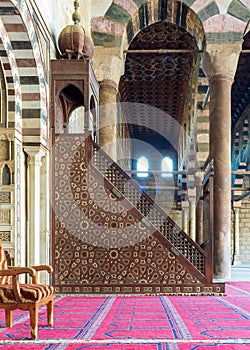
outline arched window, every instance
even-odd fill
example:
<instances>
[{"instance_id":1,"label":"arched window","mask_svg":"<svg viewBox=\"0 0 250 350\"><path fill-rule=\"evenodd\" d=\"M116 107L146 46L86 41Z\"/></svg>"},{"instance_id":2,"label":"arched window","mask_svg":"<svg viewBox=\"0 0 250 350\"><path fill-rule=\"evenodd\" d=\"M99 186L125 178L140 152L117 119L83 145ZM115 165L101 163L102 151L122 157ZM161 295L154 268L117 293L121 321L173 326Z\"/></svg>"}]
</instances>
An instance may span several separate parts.
<instances>
[{"instance_id":1,"label":"arched window","mask_svg":"<svg viewBox=\"0 0 250 350\"><path fill-rule=\"evenodd\" d=\"M162 177L170 177L173 175L170 173L168 173L173 171L173 163L171 158L167 157L166 157L162 160L161 169L162 173Z\"/></svg>"},{"instance_id":2,"label":"arched window","mask_svg":"<svg viewBox=\"0 0 250 350\"><path fill-rule=\"evenodd\" d=\"M143 156L139 158L137 162L137 172L138 170L137 176L140 177L147 177L148 175L148 161L146 157Z\"/></svg>"},{"instance_id":3,"label":"arched window","mask_svg":"<svg viewBox=\"0 0 250 350\"><path fill-rule=\"evenodd\" d=\"M2 185L10 185L10 180L11 176L10 174L10 170L8 166L9 165L5 165L3 168L2 175Z\"/></svg>"}]
</instances>

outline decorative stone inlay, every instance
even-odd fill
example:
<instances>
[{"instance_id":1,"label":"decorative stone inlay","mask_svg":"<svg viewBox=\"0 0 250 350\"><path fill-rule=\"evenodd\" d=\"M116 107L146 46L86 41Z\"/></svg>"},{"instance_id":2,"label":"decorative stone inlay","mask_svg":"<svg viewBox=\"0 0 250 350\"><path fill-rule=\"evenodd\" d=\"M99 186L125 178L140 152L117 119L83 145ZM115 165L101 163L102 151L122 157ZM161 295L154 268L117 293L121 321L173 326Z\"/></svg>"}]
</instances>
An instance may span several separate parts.
<instances>
[{"instance_id":1,"label":"decorative stone inlay","mask_svg":"<svg viewBox=\"0 0 250 350\"><path fill-rule=\"evenodd\" d=\"M0 240L2 241L6 241L10 242L11 240L11 231L0 231Z\"/></svg>"},{"instance_id":2,"label":"decorative stone inlay","mask_svg":"<svg viewBox=\"0 0 250 350\"><path fill-rule=\"evenodd\" d=\"M11 192L0 192L0 204L11 203Z\"/></svg>"},{"instance_id":3,"label":"decorative stone inlay","mask_svg":"<svg viewBox=\"0 0 250 350\"><path fill-rule=\"evenodd\" d=\"M11 211L8 209L0 209L0 224L5 225L10 224L11 222Z\"/></svg>"},{"instance_id":4,"label":"decorative stone inlay","mask_svg":"<svg viewBox=\"0 0 250 350\"><path fill-rule=\"evenodd\" d=\"M167 241L162 242L162 236L154 234L151 226L146 226L142 223L140 214L124 196L116 198L101 174L90 163L87 170L81 170L81 165L86 155L85 143L83 137L72 135L61 136L57 140L54 146L54 170L53 219L54 223L53 232L53 254L54 268L53 283L58 293L118 293L189 292L221 290L219 286L206 286L186 267L182 263L179 251L167 247Z\"/></svg>"}]
</instances>

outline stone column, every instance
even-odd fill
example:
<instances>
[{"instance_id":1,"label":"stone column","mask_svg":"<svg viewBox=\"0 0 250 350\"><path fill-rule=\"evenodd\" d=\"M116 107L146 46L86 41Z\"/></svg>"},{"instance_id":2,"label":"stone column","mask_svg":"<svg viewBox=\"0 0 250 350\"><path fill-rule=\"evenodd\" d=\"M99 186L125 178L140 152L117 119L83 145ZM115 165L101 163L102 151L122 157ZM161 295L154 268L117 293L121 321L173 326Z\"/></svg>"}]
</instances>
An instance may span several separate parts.
<instances>
[{"instance_id":1,"label":"stone column","mask_svg":"<svg viewBox=\"0 0 250 350\"><path fill-rule=\"evenodd\" d=\"M27 254L28 252L27 261L28 265L40 265L40 200L40 168L42 164L41 159L45 154L43 150L38 146L37 147L27 146L24 150L28 156L27 186L27 219L28 223L27 232Z\"/></svg>"},{"instance_id":2,"label":"stone column","mask_svg":"<svg viewBox=\"0 0 250 350\"><path fill-rule=\"evenodd\" d=\"M195 177L196 189L197 197L196 216L196 241L198 244L202 244L203 242L203 204L204 206L202 195L203 195L202 186L202 181L204 176L202 172L197 172Z\"/></svg>"},{"instance_id":3,"label":"stone column","mask_svg":"<svg viewBox=\"0 0 250 350\"><path fill-rule=\"evenodd\" d=\"M240 209L238 208L234 208L234 255L233 264L235 265L239 265L241 264L240 257L240 238L239 221L239 217Z\"/></svg>"},{"instance_id":4,"label":"stone column","mask_svg":"<svg viewBox=\"0 0 250 350\"><path fill-rule=\"evenodd\" d=\"M210 88L210 108L209 112L210 122L210 156L214 161L214 255L214 278L219 279L231 279L231 242L230 229L231 207L231 88L237 65L239 53L241 49L241 43L235 44L208 44L203 59L203 67L209 80Z\"/></svg>"},{"instance_id":5,"label":"stone column","mask_svg":"<svg viewBox=\"0 0 250 350\"><path fill-rule=\"evenodd\" d=\"M190 216L189 225L189 234L193 241L196 241L196 198L190 198L189 201L190 204L189 209L189 218Z\"/></svg>"},{"instance_id":6,"label":"stone column","mask_svg":"<svg viewBox=\"0 0 250 350\"><path fill-rule=\"evenodd\" d=\"M203 237L203 204L204 206L203 199L199 197L196 209L196 242L200 245L202 244L204 240Z\"/></svg>"},{"instance_id":7,"label":"stone column","mask_svg":"<svg viewBox=\"0 0 250 350\"><path fill-rule=\"evenodd\" d=\"M40 168L40 186L41 190L40 197L40 242L41 246L40 253L40 264L51 264L50 257L50 155L48 150L42 158L42 164ZM50 279L50 274L46 273L40 273L40 283L48 283Z\"/></svg>"},{"instance_id":8,"label":"stone column","mask_svg":"<svg viewBox=\"0 0 250 350\"><path fill-rule=\"evenodd\" d=\"M187 200L182 206L182 228L187 234L189 231L188 223L189 221L189 206Z\"/></svg>"},{"instance_id":9,"label":"stone column","mask_svg":"<svg viewBox=\"0 0 250 350\"><path fill-rule=\"evenodd\" d=\"M99 111L99 144L110 157L115 161L117 160L117 149L116 144L117 138L117 134L116 130L117 126L117 94L118 92L116 83L110 80L104 80L99 82L100 86L99 95L99 102L100 106Z\"/></svg>"}]
</instances>

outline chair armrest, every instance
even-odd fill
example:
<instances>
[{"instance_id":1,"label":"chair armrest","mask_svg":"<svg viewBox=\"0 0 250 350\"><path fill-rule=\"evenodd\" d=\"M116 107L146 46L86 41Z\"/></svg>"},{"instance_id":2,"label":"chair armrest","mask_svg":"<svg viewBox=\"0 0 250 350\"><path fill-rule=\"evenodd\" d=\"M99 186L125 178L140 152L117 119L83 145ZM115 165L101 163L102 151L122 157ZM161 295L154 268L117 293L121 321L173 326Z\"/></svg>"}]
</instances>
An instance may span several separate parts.
<instances>
[{"instance_id":1,"label":"chair armrest","mask_svg":"<svg viewBox=\"0 0 250 350\"><path fill-rule=\"evenodd\" d=\"M53 270L52 266L48 265L40 265L36 266L33 266L31 267L37 271L41 271L45 270L49 273L52 273L53 271Z\"/></svg>"},{"instance_id":2,"label":"chair armrest","mask_svg":"<svg viewBox=\"0 0 250 350\"><path fill-rule=\"evenodd\" d=\"M12 278L12 283L13 291L16 303L17 302L21 302L21 296L19 280L19 275L21 274L28 273L32 276L32 280L34 278L36 278L36 271L34 268L30 267L11 267L8 269L4 269L0 270L0 276L11 276ZM1 289L1 285L0 287Z\"/></svg>"},{"instance_id":3,"label":"chair armrest","mask_svg":"<svg viewBox=\"0 0 250 350\"><path fill-rule=\"evenodd\" d=\"M29 273L32 277L36 275L36 270L34 268L30 267L10 267L7 269L0 269L0 276L16 276L20 274L27 273Z\"/></svg>"},{"instance_id":4,"label":"chair armrest","mask_svg":"<svg viewBox=\"0 0 250 350\"><path fill-rule=\"evenodd\" d=\"M53 271L53 270L52 266L48 265L40 265L36 266L33 266L31 267L37 271L47 271L48 273L52 273ZM38 282L38 274L37 274L32 277L32 282L33 284L37 284Z\"/></svg>"}]
</instances>

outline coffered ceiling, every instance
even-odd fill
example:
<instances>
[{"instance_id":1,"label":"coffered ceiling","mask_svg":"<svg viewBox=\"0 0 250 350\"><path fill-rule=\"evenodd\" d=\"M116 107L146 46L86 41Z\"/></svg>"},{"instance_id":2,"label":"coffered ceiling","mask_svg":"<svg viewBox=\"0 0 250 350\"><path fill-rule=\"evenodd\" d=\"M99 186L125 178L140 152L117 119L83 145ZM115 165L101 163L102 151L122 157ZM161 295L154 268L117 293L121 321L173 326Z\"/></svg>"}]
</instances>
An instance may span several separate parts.
<instances>
[{"instance_id":1,"label":"coffered ceiling","mask_svg":"<svg viewBox=\"0 0 250 350\"><path fill-rule=\"evenodd\" d=\"M125 107L126 120L129 124L130 137L142 140L159 148L165 149L170 147L171 141L173 134L178 141L178 127L175 125L182 125L185 105L187 99L191 97L193 74L198 55L197 47L192 36L183 28L165 21L161 21L153 24L143 29L134 39L131 43L126 56L125 73L121 78L119 88L122 102L126 102Z\"/></svg>"}]
</instances>

